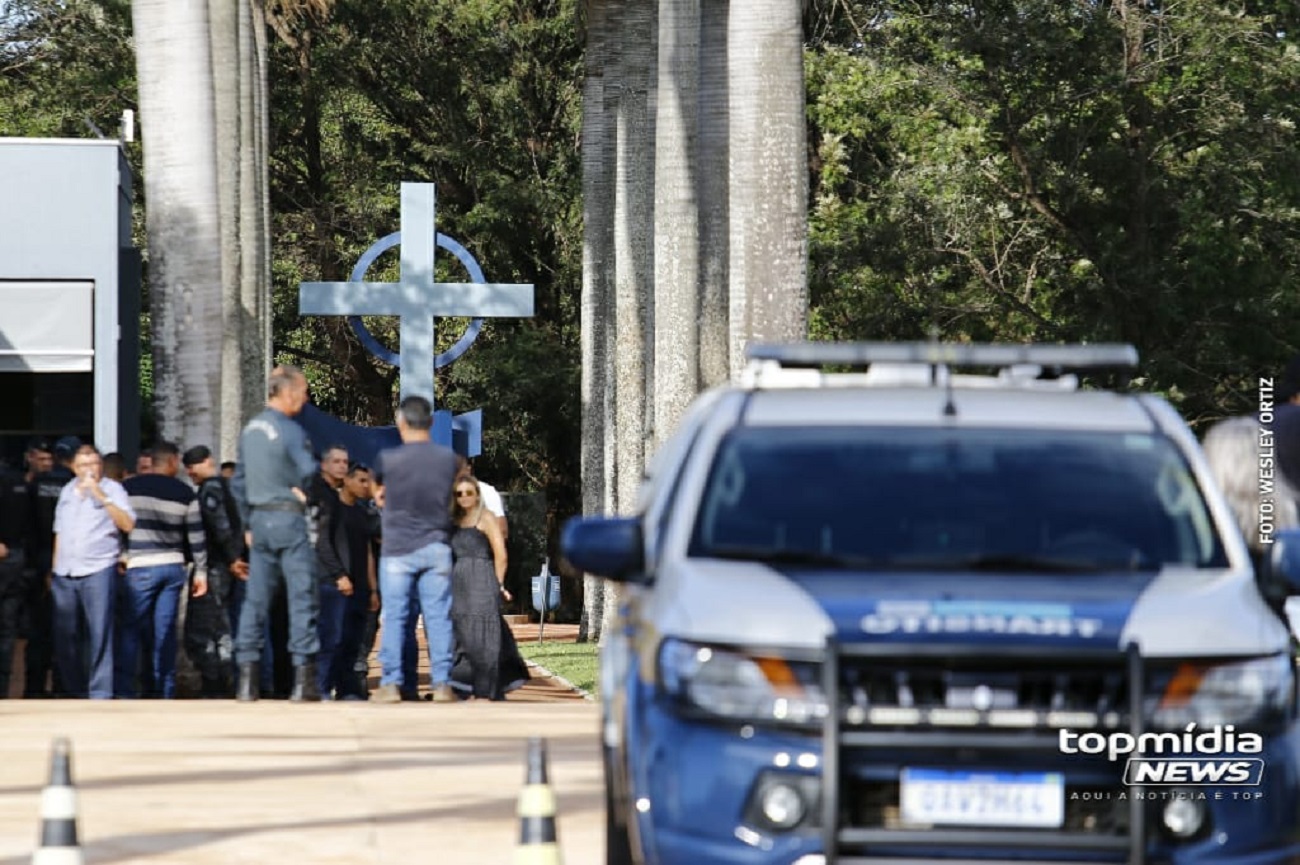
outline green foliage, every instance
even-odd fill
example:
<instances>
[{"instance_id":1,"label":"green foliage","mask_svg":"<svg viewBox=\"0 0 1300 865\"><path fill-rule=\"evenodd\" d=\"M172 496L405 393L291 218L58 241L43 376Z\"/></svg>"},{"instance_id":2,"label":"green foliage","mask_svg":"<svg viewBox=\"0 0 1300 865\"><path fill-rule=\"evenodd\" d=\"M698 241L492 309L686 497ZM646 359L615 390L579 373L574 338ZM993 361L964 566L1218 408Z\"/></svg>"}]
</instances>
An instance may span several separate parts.
<instances>
[{"instance_id":1,"label":"green foliage","mask_svg":"<svg viewBox=\"0 0 1300 865\"><path fill-rule=\"evenodd\" d=\"M577 509L579 360L577 318L581 249L577 139L580 114L581 43L574 0L337 0L328 18L304 17L271 46L273 162L275 348L281 357L305 365L317 403L352 423L390 424L397 371L368 356L346 322L297 316L297 285L305 280L346 278L368 245L399 227L399 185L403 180L437 183L438 231L458 240L476 257L488 281L534 283L537 317L528 321L488 320L472 350L437 376L438 404L456 411L484 409L484 452L477 469L501 489L543 492L553 523ZM397 349L396 320L366 317L367 328L383 343ZM469 280L456 258L444 252L438 256L438 278L447 281ZM449 348L468 324L462 320L439 320L438 348ZM396 280L398 255L394 250L377 261L367 278Z\"/></svg>"},{"instance_id":2,"label":"green foliage","mask_svg":"<svg viewBox=\"0 0 1300 865\"><path fill-rule=\"evenodd\" d=\"M1142 386L1168 395L1193 423L1251 408L1255 376L1273 373L1300 347L1293 325L1300 301L1300 171L1295 83L1300 80L1300 7L1288 0L1068 3L1028 0L938 3L927 0L814 0L809 10L806 59L813 193L810 205L811 330L817 338L923 338L934 325L948 339L1129 340L1143 352ZM437 182L439 229L475 253L489 280L537 285L536 318L488 321L474 349L438 376L438 402L457 411L484 409L485 451L478 470L501 489L543 495L551 538L558 519L578 511L579 391L578 307L582 245L579 152L583 39L577 0L339 0L269 6L276 27L270 50L274 321L276 355L305 365L320 404L352 423L388 423L396 390L396 371L366 354L345 322L297 315L298 282L346 278L364 248L399 227L398 186L404 180ZM90 136L87 120L109 135L136 101L128 0L10 0L0 4L0 135ZM395 321L368 317L370 332L395 349ZM369 278L396 278L396 252L378 260ZM439 255L440 279L468 278L451 255ZM438 344L449 347L466 323L441 321ZM127 150L140 178L139 146Z\"/></svg>"},{"instance_id":3,"label":"green foliage","mask_svg":"<svg viewBox=\"0 0 1300 865\"><path fill-rule=\"evenodd\" d=\"M117 135L122 110L137 106L131 36L130 0L8 0L0 4L0 135L32 137L94 137L91 123L108 137Z\"/></svg>"},{"instance_id":4,"label":"green foliage","mask_svg":"<svg viewBox=\"0 0 1300 865\"><path fill-rule=\"evenodd\" d=\"M581 260L579 135L582 37L575 0L336 0L332 3L270 3L273 34L269 53L274 337L277 357L304 365L320 405L354 424L391 424L397 372L367 355L345 321L299 316L296 291L300 281L345 279L369 244L399 227L399 186L402 181L433 181L438 186L438 229L467 246L490 281L534 283L537 316L529 321L489 320L472 350L438 376L438 402L456 410L484 409L485 449L478 470L502 490L537 492L548 507L541 524L550 528L577 509L579 393L578 301ZM116 135L122 110L137 107L128 0L9 0L0 3L0 135L88 137L93 126ZM137 178L136 244L144 248L141 147L127 147ZM382 342L397 349L396 320L367 316L367 327ZM399 256L395 250L376 262L368 278L396 280ZM453 256L441 254L437 274L445 282L469 279ZM463 331L466 321L439 321L439 348L446 349ZM147 314L141 322L145 354L141 383L147 397L152 390Z\"/></svg>"},{"instance_id":5,"label":"green foliage","mask_svg":"<svg viewBox=\"0 0 1300 865\"><path fill-rule=\"evenodd\" d=\"M921 338L935 325L946 339L1125 340L1140 347L1148 387L1170 395L1192 422L1250 408L1255 377L1277 371L1300 344L1292 327L1300 284L1300 152L1297 148L1294 87L1300 73L1293 8L1261 3L1250 13L1210 0L1163 3L1047 3L1040 0L993 0L977 3L821 2L813 17L807 54L809 118L816 152L810 220L812 328L818 338Z\"/></svg>"}]
</instances>

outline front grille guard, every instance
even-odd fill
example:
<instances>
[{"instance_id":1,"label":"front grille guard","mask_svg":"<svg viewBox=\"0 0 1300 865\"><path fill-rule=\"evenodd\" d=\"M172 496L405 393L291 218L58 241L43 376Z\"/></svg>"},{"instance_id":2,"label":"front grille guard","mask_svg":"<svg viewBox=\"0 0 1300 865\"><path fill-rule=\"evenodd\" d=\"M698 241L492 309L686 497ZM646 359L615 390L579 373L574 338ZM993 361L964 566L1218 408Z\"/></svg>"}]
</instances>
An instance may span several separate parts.
<instances>
[{"instance_id":1,"label":"front grille guard","mask_svg":"<svg viewBox=\"0 0 1300 865\"><path fill-rule=\"evenodd\" d=\"M825 865L897 861L896 857L872 857L868 848L887 846L891 848L951 846L964 853L972 848L1002 846L1040 849L1067 859L1072 852L1085 858L1104 852L1126 853L1126 865L1145 865L1147 832L1145 803L1138 797L1129 797L1128 836L1095 836L1084 833L1013 830L908 830L844 827L840 825L843 752L850 749L912 746L1017 751L1056 750L1058 736L1029 731L1001 732L933 730L861 732L844 730L845 703L840 685L844 659L897 658L902 650L909 656L933 658L988 655L989 645L924 644L903 646L885 643L841 644L832 637L826 645L821 684L828 703L823 726L823 762L821 800L821 820ZM1122 653L1036 646L999 647L998 659L1023 657L1029 664L1054 658L1073 661L1095 655L1099 663L1123 662L1128 681L1128 731L1137 739L1143 732L1144 663L1136 643L1129 643Z\"/></svg>"}]
</instances>

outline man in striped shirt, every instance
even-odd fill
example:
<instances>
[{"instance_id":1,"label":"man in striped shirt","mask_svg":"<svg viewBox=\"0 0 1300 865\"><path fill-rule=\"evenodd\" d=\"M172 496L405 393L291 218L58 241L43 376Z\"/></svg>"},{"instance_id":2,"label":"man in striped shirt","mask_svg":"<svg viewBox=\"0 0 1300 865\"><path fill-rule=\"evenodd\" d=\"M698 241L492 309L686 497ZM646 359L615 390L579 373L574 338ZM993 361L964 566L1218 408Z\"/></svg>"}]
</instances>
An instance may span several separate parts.
<instances>
[{"instance_id":1,"label":"man in striped shirt","mask_svg":"<svg viewBox=\"0 0 1300 865\"><path fill-rule=\"evenodd\" d=\"M135 526L128 536L126 548L126 571L119 590L115 688L118 697L133 698L139 696L140 658L143 648L148 647L142 679L147 683L146 696L168 699L175 697L177 649L176 622L182 596L188 582L187 560L194 564L193 594L200 597L207 591L207 567L206 544L198 498L190 486L177 478L180 466L180 449L172 442L162 442L153 447L151 471L131 477L123 484L136 517Z\"/></svg>"}]
</instances>

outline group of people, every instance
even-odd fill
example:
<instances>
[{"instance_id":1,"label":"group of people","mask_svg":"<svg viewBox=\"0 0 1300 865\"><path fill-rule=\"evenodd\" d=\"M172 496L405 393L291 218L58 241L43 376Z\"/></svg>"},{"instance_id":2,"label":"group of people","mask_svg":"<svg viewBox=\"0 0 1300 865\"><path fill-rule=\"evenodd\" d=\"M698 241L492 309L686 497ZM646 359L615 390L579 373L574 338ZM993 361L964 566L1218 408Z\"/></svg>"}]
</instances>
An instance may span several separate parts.
<instances>
[{"instance_id":1,"label":"group of people","mask_svg":"<svg viewBox=\"0 0 1300 865\"><path fill-rule=\"evenodd\" d=\"M133 473L119 454L101 455L95 447L66 436L50 447L41 439L30 442L25 455L27 473L6 472L0 495L0 695L9 696L16 640L26 636L23 696L135 697L143 695L174 696L176 684L176 624L186 587L200 598L208 593L210 567L223 563L219 553L209 556L208 514L200 508L204 488L221 481L209 453L203 464L191 466L190 454L184 455L196 488L179 479L183 456L175 445L164 441L138 459Z\"/></svg>"},{"instance_id":2,"label":"group of people","mask_svg":"<svg viewBox=\"0 0 1300 865\"><path fill-rule=\"evenodd\" d=\"M27 636L25 697L175 697L179 617L184 609L183 648L202 678L202 695L251 701L270 694L300 701L331 699L388 702L418 699L416 621L423 617L431 673L429 699L443 703L467 697L498 700L528 679L528 671L500 611L507 562L505 510L496 491L474 477L467 461L431 440L432 405L420 396L403 399L396 421L403 444L381 453L375 468L351 459L343 446L326 447L317 462L303 429L292 420L307 402L307 382L300 370L285 365L270 374L267 407L242 431L238 461L217 465L210 449L160 442L138 460L134 474L116 454L103 456L91 445L62 438L50 452L34 441L27 454L27 474L0 478L0 695L7 695L15 638ZM370 694L368 658L378 638L382 671L380 687Z\"/></svg>"}]
</instances>

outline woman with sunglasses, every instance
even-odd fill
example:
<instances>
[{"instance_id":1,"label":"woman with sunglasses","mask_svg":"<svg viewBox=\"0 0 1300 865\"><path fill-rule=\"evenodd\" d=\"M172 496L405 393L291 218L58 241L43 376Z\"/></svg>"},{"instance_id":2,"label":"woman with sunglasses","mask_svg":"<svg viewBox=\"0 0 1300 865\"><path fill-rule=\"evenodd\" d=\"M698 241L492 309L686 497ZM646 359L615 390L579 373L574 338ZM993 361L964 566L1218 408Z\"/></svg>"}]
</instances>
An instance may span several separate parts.
<instances>
[{"instance_id":1,"label":"woman with sunglasses","mask_svg":"<svg viewBox=\"0 0 1300 865\"><path fill-rule=\"evenodd\" d=\"M529 678L527 667L501 614L500 599L510 600L511 596L504 586L507 564L507 556L504 537L497 518L484 507L478 481L471 475L464 475L455 483L452 516L456 529L451 541L454 560L452 582L452 621L458 649L452 675L452 686L459 692L479 699L502 700L506 693L519 687Z\"/></svg>"}]
</instances>

